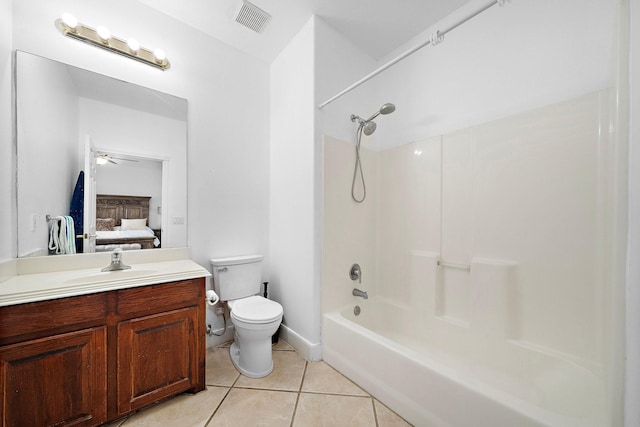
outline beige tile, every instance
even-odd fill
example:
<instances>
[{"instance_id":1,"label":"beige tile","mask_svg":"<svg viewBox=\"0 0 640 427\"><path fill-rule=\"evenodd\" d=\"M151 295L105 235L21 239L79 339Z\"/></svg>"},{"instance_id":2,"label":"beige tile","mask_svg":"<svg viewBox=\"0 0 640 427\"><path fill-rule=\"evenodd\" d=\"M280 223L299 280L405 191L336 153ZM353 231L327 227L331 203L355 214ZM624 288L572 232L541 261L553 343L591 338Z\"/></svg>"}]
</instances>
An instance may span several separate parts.
<instances>
[{"instance_id":1,"label":"beige tile","mask_svg":"<svg viewBox=\"0 0 640 427\"><path fill-rule=\"evenodd\" d=\"M362 396L368 396L370 395L323 361L308 364L303 383L302 391L347 395Z\"/></svg>"},{"instance_id":2,"label":"beige tile","mask_svg":"<svg viewBox=\"0 0 640 427\"><path fill-rule=\"evenodd\" d=\"M272 349L275 351L295 351L295 349L290 345L286 342L281 339L279 339L277 344L273 345Z\"/></svg>"},{"instance_id":3,"label":"beige tile","mask_svg":"<svg viewBox=\"0 0 640 427\"><path fill-rule=\"evenodd\" d=\"M105 424L101 427L119 427L127 420L129 416L127 416L111 422L107 424Z\"/></svg>"},{"instance_id":4,"label":"beige tile","mask_svg":"<svg viewBox=\"0 0 640 427\"><path fill-rule=\"evenodd\" d=\"M376 423L373 408L372 399L368 397L327 395L323 394L313 394L301 393L299 397L296 413L294 418L293 427L325 427L345 426L356 427L375 427Z\"/></svg>"},{"instance_id":5,"label":"beige tile","mask_svg":"<svg viewBox=\"0 0 640 427\"><path fill-rule=\"evenodd\" d=\"M385 405L374 399L374 405L376 413L376 417L378 422L378 427L411 427L411 424L408 423L394 412L389 409Z\"/></svg>"},{"instance_id":6,"label":"beige tile","mask_svg":"<svg viewBox=\"0 0 640 427\"><path fill-rule=\"evenodd\" d=\"M221 387L208 387L207 389L194 395L188 394L183 394L145 409L135 414L124 422L123 427L152 427L159 426L204 427L211 416L225 396L229 389Z\"/></svg>"},{"instance_id":7,"label":"beige tile","mask_svg":"<svg viewBox=\"0 0 640 427\"><path fill-rule=\"evenodd\" d=\"M295 407L297 394L290 392L263 390L238 389L233 388L229 393L207 426L212 427L263 426L276 427L281 426L286 427L290 426Z\"/></svg>"},{"instance_id":8,"label":"beige tile","mask_svg":"<svg viewBox=\"0 0 640 427\"><path fill-rule=\"evenodd\" d=\"M233 387L294 391L299 391L306 363L305 359L295 352L283 351L273 352L274 368L271 374L263 378L255 379L241 375Z\"/></svg>"},{"instance_id":9,"label":"beige tile","mask_svg":"<svg viewBox=\"0 0 640 427\"><path fill-rule=\"evenodd\" d=\"M226 348L216 348L207 350L206 371L206 383L209 385L225 386L229 387L233 385L236 380L240 375L235 368L231 360L228 347Z\"/></svg>"}]
</instances>

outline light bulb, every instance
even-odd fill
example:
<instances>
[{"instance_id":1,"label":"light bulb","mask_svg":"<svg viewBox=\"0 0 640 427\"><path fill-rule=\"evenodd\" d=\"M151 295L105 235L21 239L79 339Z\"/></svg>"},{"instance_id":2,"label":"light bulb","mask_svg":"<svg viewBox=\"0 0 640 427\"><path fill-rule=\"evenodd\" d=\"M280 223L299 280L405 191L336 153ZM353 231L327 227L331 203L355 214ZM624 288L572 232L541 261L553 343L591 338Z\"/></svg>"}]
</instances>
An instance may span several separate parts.
<instances>
[{"instance_id":1,"label":"light bulb","mask_svg":"<svg viewBox=\"0 0 640 427\"><path fill-rule=\"evenodd\" d=\"M108 162L106 158L101 156L98 156L96 159L96 163L99 165L104 165Z\"/></svg>"},{"instance_id":2,"label":"light bulb","mask_svg":"<svg viewBox=\"0 0 640 427\"><path fill-rule=\"evenodd\" d=\"M61 17L62 21L66 26L72 30L75 30L78 24L78 20L71 14L67 12L63 13Z\"/></svg>"},{"instance_id":3,"label":"light bulb","mask_svg":"<svg viewBox=\"0 0 640 427\"><path fill-rule=\"evenodd\" d=\"M161 63L163 62L166 57L165 54L165 52L161 49L158 48L154 50L153 53L156 59L156 62Z\"/></svg>"},{"instance_id":4,"label":"light bulb","mask_svg":"<svg viewBox=\"0 0 640 427\"><path fill-rule=\"evenodd\" d=\"M131 38L127 40L127 43L128 47L132 53L136 53L140 48L140 44L139 43L136 39L132 38Z\"/></svg>"},{"instance_id":5,"label":"light bulb","mask_svg":"<svg viewBox=\"0 0 640 427\"><path fill-rule=\"evenodd\" d=\"M107 42L111 36L109 29L103 26L98 26L96 30L97 33L100 38L103 42Z\"/></svg>"}]
</instances>

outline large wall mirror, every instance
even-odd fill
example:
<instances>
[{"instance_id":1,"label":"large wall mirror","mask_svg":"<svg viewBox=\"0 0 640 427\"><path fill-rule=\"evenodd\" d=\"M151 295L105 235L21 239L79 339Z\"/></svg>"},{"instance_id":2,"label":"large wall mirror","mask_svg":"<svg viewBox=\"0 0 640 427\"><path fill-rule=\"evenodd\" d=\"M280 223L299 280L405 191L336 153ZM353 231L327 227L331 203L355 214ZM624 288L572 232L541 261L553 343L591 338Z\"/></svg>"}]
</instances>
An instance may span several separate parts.
<instances>
[{"instance_id":1,"label":"large wall mirror","mask_svg":"<svg viewBox=\"0 0 640 427\"><path fill-rule=\"evenodd\" d=\"M76 252L107 251L119 246L126 250L187 246L187 100L17 50L15 68L17 159L17 173L18 257L73 253L69 248L69 242L61 242L59 233L77 213L80 206L84 220L76 220L75 228L82 227L85 239L77 239Z\"/></svg>"}]
</instances>

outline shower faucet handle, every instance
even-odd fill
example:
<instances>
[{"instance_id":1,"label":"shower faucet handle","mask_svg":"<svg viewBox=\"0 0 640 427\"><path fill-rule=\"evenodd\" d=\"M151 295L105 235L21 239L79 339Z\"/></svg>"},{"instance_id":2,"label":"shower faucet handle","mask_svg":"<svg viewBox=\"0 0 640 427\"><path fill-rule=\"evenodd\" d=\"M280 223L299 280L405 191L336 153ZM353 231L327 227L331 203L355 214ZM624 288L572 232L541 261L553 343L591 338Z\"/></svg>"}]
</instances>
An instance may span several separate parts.
<instances>
[{"instance_id":1,"label":"shower faucet handle","mask_svg":"<svg viewBox=\"0 0 640 427\"><path fill-rule=\"evenodd\" d=\"M351 280L358 280L361 285L362 273L361 269L359 265L359 264L356 263L352 265L352 266L349 273Z\"/></svg>"}]
</instances>

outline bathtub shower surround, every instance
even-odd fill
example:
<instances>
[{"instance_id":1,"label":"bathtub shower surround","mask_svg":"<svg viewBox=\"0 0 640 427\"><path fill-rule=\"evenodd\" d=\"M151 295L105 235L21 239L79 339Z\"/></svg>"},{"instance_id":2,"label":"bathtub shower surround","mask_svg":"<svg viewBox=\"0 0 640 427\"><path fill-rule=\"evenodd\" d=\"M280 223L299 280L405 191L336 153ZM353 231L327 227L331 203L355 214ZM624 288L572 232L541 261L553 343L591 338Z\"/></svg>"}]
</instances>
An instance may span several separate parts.
<instances>
[{"instance_id":1,"label":"bathtub shower surround","mask_svg":"<svg viewBox=\"0 0 640 427\"><path fill-rule=\"evenodd\" d=\"M381 152L360 151L369 166L365 171L370 194L365 204L351 202L349 192L353 144L324 137L323 271L322 295L324 359L416 425L471 426L479 418L492 421L493 426L608 426L611 415L609 386L613 370L609 350L612 340L611 236L613 231L613 175L609 109L612 93L607 90ZM358 288L369 293L368 301L351 295L353 284L346 273L355 259L367 273ZM359 316L353 315L356 304L361 308Z\"/></svg>"}]
</instances>

